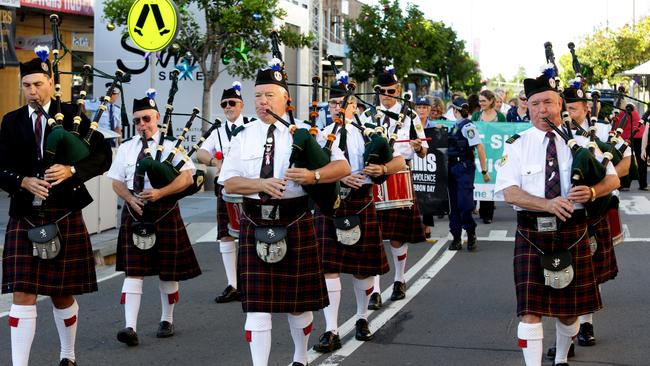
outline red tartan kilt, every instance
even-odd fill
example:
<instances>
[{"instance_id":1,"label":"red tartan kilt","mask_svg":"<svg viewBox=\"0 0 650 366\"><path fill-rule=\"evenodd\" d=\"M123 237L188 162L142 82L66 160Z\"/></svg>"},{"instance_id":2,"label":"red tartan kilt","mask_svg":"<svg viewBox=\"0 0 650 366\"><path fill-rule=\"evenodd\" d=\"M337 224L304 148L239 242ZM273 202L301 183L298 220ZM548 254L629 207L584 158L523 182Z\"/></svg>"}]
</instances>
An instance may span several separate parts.
<instances>
[{"instance_id":1,"label":"red tartan kilt","mask_svg":"<svg viewBox=\"0 0 650 366\"><path fill-rule=\"evenodd\" d=\"M135 219L129 214L128 204L125 204L122 213L117 245L116 266L116 271L124 271L127 276L151 276L158 275L162 281L178 281L191 279L201 274L200 268L191 245L178 205L174 203L165 203L151 204L146 207L146 214L153 222L172 209L165 217L156 224L156 244L148 250L142 250L133 245L132 232L131 227Z\"/></svg>"},{"instance_id":2,"label":"red tartan kilt","mask_svg":"<svg viewBox=\"0 0 650 366\"><path fill-rule=\"evenodd\" d=\"M596 251L592 257L596 278L599 284L606 282L615 278L618 272L617 262L609 225L605 215L595 223L595 230L597 245Z\"/></svg>"},{"instance_id":3,"label":"red tartan kilt","mask_svg":"<svg viewBox=\"0 0 650 366\"><path fill-rule=\"evenodd\" d=\"M515 242L514 259L514 276L517 298L517 314L521 316L527 314L552 317L569 317L592 313L602 308L601 298L595 276L589 245L588 235L583 235L587 230L585 221L580 224L570 224L564 223L560 233L540 233L527 230L518 226ZM540 249L546 253L567 248L580 239L580 242L571 249L573 267L575 273L573 281L565 289L555 289L544 285L543 270L541 263L541 254L521 235L520 231ZM555 245L552 239L554 235L560 235L559 245Z\"/></svg>"},{"instance_id":4,"label":"red tartan kilt","mask_svg":"<svg viewBox=\"0 0 650 366\"><path fill-rule=\"evenodd\" d=\"M217 199L217 208L216 212L217 224L217 240L225 237L230 236L228 229L229 218L227 212L226 204L223 198L223 194L222 192L223 186L215 183L215 192Z\"/></svg>"},{"instance_id":5,"label":"red tartan kilt","mask_svg":"<svg viewBox=\"0 0 650 366\"><path fill-rule=\"evenodd\" d=\"M34 257L32 244L27 235L27 230L32 227L23 219L18 220L10 217L6 231L2 261L2 293L21 292L50 296L64 296L75 295L97 291L97 285L94 260L91 242L81 211L74 211L58 223L61 242L61 251L54 259L45 260ZM44 209L45 218L27 217L36 226L52 223L64 215L69 211L62 209Z\"/></svg>"},{"instance_id":6,"label":"red tartan kilt","mask_svg":"<svg viewBox=\"0 0 650 366\"><path fill-rule=\"evenodd\" d=\"M410 208L398 208L394 209L377 211L380 226L383 239L398 241L404 243L417 243L424 242L426 239L422 217L418 207L417 196L414 194L414 205Z\"/></svg>"},{"instance_id":7,"label":"red tartan kilt","mask_svg":"<svg viewBox=\"0 0 650 366\"><path fill-rule=\"evenodd\" d=\"M341 244L337 241L336 230L332 218L323 215L316 208L314 221L318 241L322 247L322 260L325 273L347 273L364 277L387 273L390 269L385 252L377 217L372 197L368 195L364 197L350 197L341 202L341 206L336 212L337 216L353 215L370 203L368 207L360 213L361 238L357 243L351 246Z\"/></svg>"},{"instance_id":8,"label":"red tartan kilt","mask_svg":"<svg viewBox=\"0 0 650 366\"><path fill-rule=\"evenodd\" d=\"M315 238L314 223L311 213L307 212L303 217L288 229L287 240L287 255L279 262L271 264L262 261L258 256L256 250L256 242L254 234L255 226L246 215L241 215L240 240L238 255L238 287L242 294L242 307L244 312L296 313L319 310L329 305L329 301L322 268L319 245ZM267 221L253 219L257 224L286 225L292 221L281 220Z\"/></svg>"}]
</instances>

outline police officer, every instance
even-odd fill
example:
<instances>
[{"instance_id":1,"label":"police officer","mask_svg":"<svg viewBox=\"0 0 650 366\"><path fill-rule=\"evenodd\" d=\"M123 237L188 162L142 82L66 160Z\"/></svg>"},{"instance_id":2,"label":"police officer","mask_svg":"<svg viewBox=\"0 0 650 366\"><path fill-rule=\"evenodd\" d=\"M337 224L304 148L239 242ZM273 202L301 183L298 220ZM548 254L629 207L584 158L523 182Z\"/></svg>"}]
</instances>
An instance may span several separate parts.
<instances>
[{"instance_id":1,"label":"police officer","mask_svg":"<svg viewBox=\"0 0 650 366\"><path fill-rule=\"evenodd\" d=\"M115 147L119 144L122 134L122 130L121 109L117 103L120 93L120 89L117 87L115 87L108 103L106 111L101 114L99 121L99 127L103 128L107 130L112 131L120 135L119 137L114 139L109 139L111 147ZM106 83L106 88L110 87L110 83Z\"/></svg>"},{"instance_id":2,"label":"police officer","mask_svg":"<svg viewBox=\"0 0 650 366\"><path fill-rule=\"evenodd\" d=\"M229 150L230 143L235 129L243 124L248 123L248 119L242 115L244 104L241 91L241 83L235 81L231 88L222 90L221 105L226 118L225 124L214 130L202 145L197 154L198 161L209 166L215 167L215 193L217 197L217 237L228 284L221 294L217 295L214 300L218 303L224 303L241 300L237 285L237 275L236 266L237 260L235 238L228 231L228 218L226 206L222 192L223 186L217 183L220 170Z\"/></svg>"},{"instance_id":3,"label":"police officer","mask_svg":"<svg viewBox=\"0 0 650 366\"><path fill-rule=\"evenodd\" d=\"M526 365L540 366L543 352L543 330L541 318L545 316L556 318L556 346L555 365L567 365L567 356L572 339L578 332L577 316L595 311L602 307L588 244L586 215L584 204L599 197L607 195L618 186L619 181L613 166L609 163L606 177L592 186L571 184L571 167L574 159L568 146L548 124L547 120L556 126L561 124L560 112L563 101L555 88L555 79L542 75L535 79L524 79L524 85L533 127L508 140L502 157L495 187L495 193L504 197L506 202L512 204L517 212L517 226L514 257L514 271L517 299L517 313L521 318L517 332Z\"/></svg>"},{"instance_id":4,"label":"police officer","mask_svg":"<svg viewBox=\"0 0 650 366\"><path fill-rule=\"evenodd\" d=\"M271 346L272 313L287 313L294 346L293 366L307 365L307 347L313 319L312 311L321 309L328 305L327 292L320 256L320 248L316 239L312 215L303 185L335 182L350 174L350 168L339 148L333 148L331 162L319 169L289 168L289 160L292 150L292 136L289 127L277 121L267 109L289 121L285 112L289 98L288 89L279 64L274 64L268 69L258 71L255 86L255 109L259 119L238 128L231 142L229 154L222 167L218 183L224 185L226 193L244 195L238 256L239 288L242 298L242 307L246 315L245 331L254 366L267 365ZM308 128L307 124L299 122L297 127Z\"/></svg>"},{"instance_id":5,"label":"police officer","mask_svg":"<svg viewBox=\"0 0 650 366\"><path fill-rule=\"evenodd\" d=\"M11 199L2 259L2 293L14 293L8 319L11 330L11 345L13 366L28 366L31 345L35 335L37 311L36 300L38 295L50 296L53 306L53 314L60 341L60 366L76 365L75 347L79 306L73 296L97 291L97 285L91 241L82 217L82 209L93 201L83 183L105 171L110 167L111 155L110 148L104 143L102 133L94 132L90 145L90 154L74 164L56 164L45 166L45 144L53 128L46 123L48 116L54 116L57 111L52 95L53 84L51 65L44 54L43 59L35 58L20 65L22 93L28 104L3 116L0 132L0 188L9 194ZM45 245L37 247L30 239L29 230L36 231L37 235L48 234L60 239L60 249L47 253ZM78 107L66 103L62 105L63 127L71 131ZM85 115L81 114L82 121L79 130L80 136L86 136L90 122ZM47 228L48 224L56 224L58 232Z\"/></svg>"},{"instance_id":6,"label":"police officer","mask_svg":"<svg viewBox=\"0 0 650 366\"><path fill-rule=\"evenodd\" d=\"M195 168L191 160L185 164L176 178L162 188L154 188L149 181L149 173L142 177L136 173L137 163L146 156L144 152L147 147L154 153L157 149L161 131L157 130L160 117L155 100L148 97L133 100L133 122L138 133L135 138L126 139L118 149L117 154L107 176L113 180L113 189L124 201L118 237L116 259L116 271L125 271L126 277L123 284L120 302L124 305L125 319L125 328L118 332L117 340L129 346L136 346L140 343L137 334L137 321L143 289L144 276L158 276L162 310L161 319L156 336L160 338L172 337L174 333L173 313L175 305L179 300L179 281L190 279L200 275L201 271L195 256L181 216L178 204L173 195L181 192L194 183L192 176ZM138 237L145 223L153 224L154 242L144 246ZM163 152L160 158L165 160L175 146L175 139L167 136L163 143ZM173 166L182 160L182 156L178 153L172 161ZM146 139L147 146L143 146L143 139Z\"/></svg>"},{"instance_id":7,"label":"police officer","mask_svg":"<svg viewBox=\"0 0 650 366\"><path fill-rule=\"evenodd\" d=\"M379 220L383 238L390 240L391 251L395 268L395 273L391 301L405 299L406 285L404 276L408 247L408 243L418 243L426 240L423 223L415 196L412 208L401 208L378 211ZM394 65L389 65L378 77L378 88L380 92L380 107L388 111L382 118L381 123L386 129L388 135L395 133L397 122L392 116L397 116L404 111L401 103L395 98L401 95L401 85L395 73ZM422 124L417 116L406 115L403 119L403 124L397 132L397 140L410 142L402 142L394 144L394 149L402 155L408 164L416 154L420 157L426 156L428 145L426 141ZM375 310L379 309L382 305L379 276L376 276L373 292L370 299L369 308ZM411 139L412 134L415 138Z\"/></svg>"},{"instance_id":8,"label":"police officer","mask_svg":"<svg viewBox=\"0 0 650 366\"><path fill-rule=\"evenodd\" d=\"M464 98L460 97L451 102L456 121L453 128L449 131L447 152L448 158L448 187L450 206L450 218L449 225L453 240L447 249L452 250L462 250L461 234L463 228L467 232L468 242L467 250L472 251L477 248L477 239L475 230L476 224L472 216L474 206L473 197L475 166L474 148L478 153L483 181L487 183L491 180L487 170L486 154L476 127L468 118L469 114L469 105Z\"/></svg>"}]
</instances>

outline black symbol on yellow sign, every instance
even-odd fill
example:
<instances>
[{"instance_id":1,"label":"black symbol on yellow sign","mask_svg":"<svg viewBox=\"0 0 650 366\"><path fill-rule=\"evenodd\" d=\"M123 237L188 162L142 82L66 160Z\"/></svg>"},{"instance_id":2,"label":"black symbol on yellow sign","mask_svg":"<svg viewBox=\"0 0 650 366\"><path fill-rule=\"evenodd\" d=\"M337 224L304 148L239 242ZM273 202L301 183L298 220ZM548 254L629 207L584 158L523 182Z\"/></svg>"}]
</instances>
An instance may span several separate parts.
<instances>
[{"instance_id":1,"label":"black symbol on yellow sign","mask_svg":"<svg viewBox=\"0 0 650 366\"><path fill-rule=\"evenodd\" d=\"M138 18L134 32L138 33L141 36L143 36L142 29L148 17L150 11L152 12L159 32L161 36L170 32L170 30L165 28L165 24L160 11L158 4L145 4Z\"/></svg>"},{"instance_id":2,"label":"black symbol on yellow sign","mask_svg":"<svg viewBox=\"0 0 650 366\"><path fill-rule=\"evenodd\" d=\"M127 20L129 34L131 39L139 48L149 52L155 52L166 48L175 38L177 34L180 19L178 9L172 0L135 0L130 9Z\"/></svg>"}]
</instances>

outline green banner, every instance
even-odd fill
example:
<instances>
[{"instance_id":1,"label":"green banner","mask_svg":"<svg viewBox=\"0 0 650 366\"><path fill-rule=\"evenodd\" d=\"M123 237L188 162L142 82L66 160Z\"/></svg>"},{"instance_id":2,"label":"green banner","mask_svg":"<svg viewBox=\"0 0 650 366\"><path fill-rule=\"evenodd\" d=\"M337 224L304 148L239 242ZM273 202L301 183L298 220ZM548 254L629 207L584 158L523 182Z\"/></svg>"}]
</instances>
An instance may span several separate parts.
<instances>
[{"instance_id":1,"label":"green banner","mask_svg":"<svg viewBox=\"0 0 650 366\"><path fill-rule=\"evenodd\" d=\"M498 171L498 164L502 157L505 143L510 136L528 129L533 126L528 122L515 123L511 122L473 122L477 127L480 136L485 149L487 160L487 169L491 179L489 183L484 183L482 175L480 173L480 163L478 158L478 154L475 153L475 158L477 169L475 173L474 186L474 199L480 201L485 200L490 201L494 201L494 185ZM438 123L443 124L451 130L455 121L435 121L434 125Z\"/></svg>"}]
</instances>

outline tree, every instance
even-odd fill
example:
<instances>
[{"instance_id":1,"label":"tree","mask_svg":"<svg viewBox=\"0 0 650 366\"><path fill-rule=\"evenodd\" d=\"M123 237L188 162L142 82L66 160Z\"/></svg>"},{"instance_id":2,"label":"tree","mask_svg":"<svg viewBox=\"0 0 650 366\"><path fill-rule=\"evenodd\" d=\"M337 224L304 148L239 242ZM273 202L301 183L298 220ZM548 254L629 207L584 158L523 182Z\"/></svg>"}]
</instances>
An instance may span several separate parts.
<instances>
[{"instance_id":1,"label":"tree","mask_svg":"<svg viewBox=\"0 0 650 366\"><path fill-rule=\"evenodd\" d=\"M397 75L403 78L410 69L417 67L439 75L444 81L449 74L450 86L453 90L474 91L480 89L480 77L477 64L471 59L464 49L464 42L457 39L456 33L441 22L435 22L425 19L424 15L416 5L410 4L402 11L398 0L382 0L380 5L373 6L363 5L358 19L346 22L348 50L348 57L351 61L350 75L360 82L369 80L381 72L386 65L393 64L396 68Z\"/></svg>"},{"instance_id":2,"label":"tree","mask_svg":"<svg viewBox=\"0 0 650 366\"><path fill-rule=\"evenodd\" d=\"M526 69L522 66L520 65L518 69L516 74L514 75L510 81L512 83L519 84L523 84L523 80L528 77L527 76Z\"/></svg>"},{"instance_id":3,"label":"tree","mask_svg":"<svg viewBox=\"0 0 650 366\"><path fill-rule=\"evenodd\" d=\"M175 44L168 48L170 52L190 56L190 63L197 63L204 74L203 87L202 114L210 117L211 87L223 72L250 79L266 62L266 57L270 50L270 41L269 36L273 28L274 19L283 19L286 14L284 10L278 7L278 0L176 0L182 18ZM116 25L125 25L133 0L105 0L104 17L107 21ZM295 48L309 46L313 42L314 36L298 34L283 27L279 31L280 39L286 46ZM202 14L204 21L200 24L190 6L197 8Z\"/></svg>"}]
</instances>

